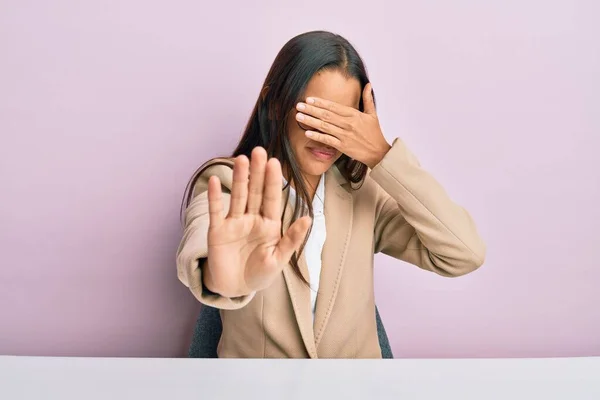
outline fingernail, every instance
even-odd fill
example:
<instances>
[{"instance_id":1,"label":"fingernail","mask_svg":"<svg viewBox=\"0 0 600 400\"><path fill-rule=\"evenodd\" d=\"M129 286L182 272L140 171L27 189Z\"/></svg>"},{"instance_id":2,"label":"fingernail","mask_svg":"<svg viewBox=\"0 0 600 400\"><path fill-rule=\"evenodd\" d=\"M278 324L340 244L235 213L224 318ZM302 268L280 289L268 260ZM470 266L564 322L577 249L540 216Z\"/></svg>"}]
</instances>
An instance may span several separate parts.
<instances>
[{"instance_id":1,"label":"fingernail","mask_svg":"<svg viewBox=\"0 0 600 400\"><path fill-rule=\"evenodd\" d=\"M307 103L310 104L314 104L315 101L314 98L309 97L308 99L307 97Z\"/></svg>"},{"instance_id":2,"label":"fingernail","mask_svg":"<svg viewBox=\"0 0 600 400\"><path fill-rule=\"evenodd\" d=\"M304 120L304 115L300 113L299 112L296 116L297 120L302 121Z\"/></svg>"},{"instance_id":3,"label":"fingernail","mask_svg":"<svg viewBox=\"0 0 600 400\"><path fill-rule=\"evenodd\" d=\"M306 108L305 104L301 103L298 103L297 105L297 109L300 110L304 110Z\"/></svg>"},{"instance_id":4,"label":"fingernail","mask_svg":"<svg viewBox=\"0 0 600 400\"><path fill-rule=\"evenodd\" d=\"M305 134L307 137L312 137L313 135L313 133L309 131L306 131Z\"/></svg>"}]
</instances>

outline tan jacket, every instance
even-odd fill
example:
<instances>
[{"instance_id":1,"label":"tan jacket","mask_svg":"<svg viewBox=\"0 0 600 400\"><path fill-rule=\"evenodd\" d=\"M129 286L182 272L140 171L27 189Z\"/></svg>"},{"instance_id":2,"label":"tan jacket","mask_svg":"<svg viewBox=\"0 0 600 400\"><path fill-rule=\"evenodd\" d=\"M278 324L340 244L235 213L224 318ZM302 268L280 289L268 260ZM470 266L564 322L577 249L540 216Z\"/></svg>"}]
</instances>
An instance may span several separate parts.
<instances>
[{"instance_id":1,"label":"tan jacket","mask_svg":"<svg viewBox=\"0 0 600 400\"><path fill-rule=\"evenodd\" d=\"M469 214L451 200L437 181L423 169L401 140L396 139L391 149L379 164L369 173L361 189L353 190L334 165L325 175L325 202L326 240L322 254L322 267L314 324L310 307L310 288L297 277L289 263L269 289L238 298L224 298L202 289L202 265L207 253L208 210L207 193L208 177L218 175L224 187L225 210L229 208L229 193L232 183L232 170L227 166L213 166L204 172L194 189L194 197L185 214L185 231L177 253L178 276L200 302L221 309L223 332L218 348L218 357L265 358L381 358L377 333L374 298L373 265L374 253L381 252L444 276L459 276L473 271L483 263L486 249ZM301 255L299 263L304 276L308 276L305 258ZM288 226L291 211L289 206L284 221L284 229Z\"/></svg>"}]
</instances>

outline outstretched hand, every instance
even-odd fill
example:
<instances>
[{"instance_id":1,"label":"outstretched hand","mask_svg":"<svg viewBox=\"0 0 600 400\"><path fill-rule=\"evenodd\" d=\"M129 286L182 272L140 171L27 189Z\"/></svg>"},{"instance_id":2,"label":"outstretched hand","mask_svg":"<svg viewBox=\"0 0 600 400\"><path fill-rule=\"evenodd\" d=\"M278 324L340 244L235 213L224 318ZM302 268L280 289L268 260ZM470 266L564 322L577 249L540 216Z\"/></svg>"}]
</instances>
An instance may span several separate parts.
<instances>
[{"instance_id":1,"label":"outstretched hand","mask_svg":"<svg viewBox=\"0 0 600 400\"><path fill-rule=\"evenodd\" d=\"M237 297L267 288L281 271L301 245L308 231L311 221L307 216L296 220L282 236L281 231L282 185L283 180L281 166L278 160L273 158L267 161L267 154L264 148L258 147L253 150L250 160L244 155L236 157L234 164L230 206L228 213L224 215L221 184L218 177L213 176L209 179L208 192L210 221L208 233L208 262L204 272L204 284L208 289L225 297Z\"/></svg>"}]
</instances>

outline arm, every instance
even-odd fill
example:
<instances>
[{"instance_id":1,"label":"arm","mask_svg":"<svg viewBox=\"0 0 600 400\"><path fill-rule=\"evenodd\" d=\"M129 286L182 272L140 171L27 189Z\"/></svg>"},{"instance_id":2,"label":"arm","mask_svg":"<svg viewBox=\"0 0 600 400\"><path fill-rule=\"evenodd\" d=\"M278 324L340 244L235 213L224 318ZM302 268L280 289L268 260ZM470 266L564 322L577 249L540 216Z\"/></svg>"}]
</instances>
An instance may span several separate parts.
<instances>
[{"instance_id":1,"label":"arm","mask_svg":"<svg viewBox=\"0 0 600 400\"><path fill-rule=\"evenodd\" d=\"M381 186L377 202L377 216L375 231L375 252L381 252L444 276L458 276L466 274L476 269L484 263L486 247L467 211L452 201L438 182L422 168L401 140L396 139L392 147L379 163L372 169L370 177Z\"/></svg>"},{"instance_id":2,"label":"arm","mask_svg":"<svg viewBox=\"0 0 600 400\"><path fill-rule=\"evenodd\" d=\"M371 83L367 83L363 90L364 112L327 100L314 97L307 98L305 103L298 103L296 118L315 130L305 132L312 140L334 147L351 158L360 161L373 169L370 176L380 187L376 203L375 252L382 252L445 276L458 276L473 271L483 263L485 255L485 246L478 234L471 218L465 210L453 203L438 182L420 167L416 159L398 138L390 148L382 132L376 112Z\"/></svg>"}]
</instances>

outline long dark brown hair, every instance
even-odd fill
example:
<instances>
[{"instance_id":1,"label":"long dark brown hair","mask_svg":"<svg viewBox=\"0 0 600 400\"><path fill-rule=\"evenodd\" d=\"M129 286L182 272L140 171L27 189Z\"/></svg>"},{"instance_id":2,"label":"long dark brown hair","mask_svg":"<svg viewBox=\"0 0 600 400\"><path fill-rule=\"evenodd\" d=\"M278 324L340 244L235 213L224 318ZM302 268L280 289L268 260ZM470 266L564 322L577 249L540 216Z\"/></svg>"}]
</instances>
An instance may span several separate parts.
<instances>
[{"instance_id":1,"label":"long dark brown hair","mask_svg":"<svg viewBox=\"0 0 600 400\"><path fill-rule=\"evenodd\" d=\"M309 81L318 71L333 70L343 73L347 77L359 80L362 91L369 81L365 65L355 48L342 36L324 31L313 31L298 35L287 42L277 55L266 78L262 89L240 141L231 156L245 155L250 158L252 150L259 145L265 148L269 158L276 156L287 174L288 185L292 185L296 192L293 214L290 224L306 214L313 218L312 207L301 206L311 204L306 184L298 165L288 135L287 116L302 99ZM341 173L354 189L362 184L367 171L366 165L343 154L335 163ZM182 204L182 213L192 199L195 183L206 167L201 167L194 174L187 186ZM304 282L308 283L298 267L298 259L306 244L307 236L299 251L292 257L291 262L295 272ZM364 111L362 96L358 110ZM284 209L289 205L286 199ZM225 164L225 162L216 162L216 164Z\"/></svg>"}]
</instances>

